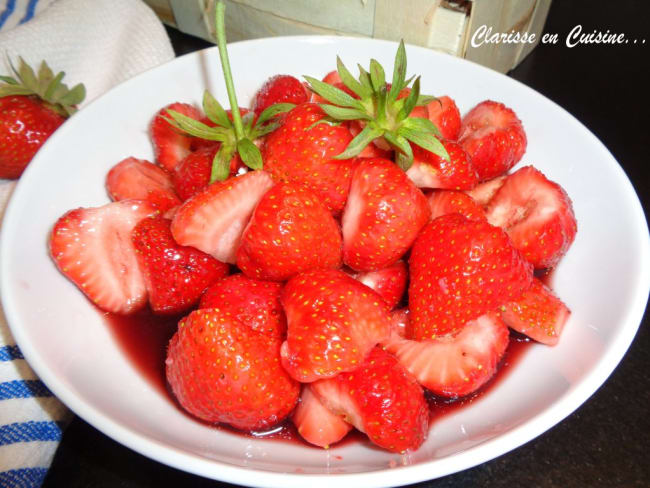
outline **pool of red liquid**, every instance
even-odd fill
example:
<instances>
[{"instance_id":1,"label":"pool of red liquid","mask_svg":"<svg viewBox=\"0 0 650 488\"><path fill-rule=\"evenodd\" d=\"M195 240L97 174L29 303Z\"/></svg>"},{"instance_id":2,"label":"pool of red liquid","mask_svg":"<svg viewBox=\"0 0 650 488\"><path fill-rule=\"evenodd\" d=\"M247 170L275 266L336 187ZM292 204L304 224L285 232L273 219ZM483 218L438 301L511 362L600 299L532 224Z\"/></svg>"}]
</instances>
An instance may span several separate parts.
<instances>
[{"instance_id":1,"label":"pool of red liquid","mask_svg":"<svg viewBox=\"0 0 650 488\"><path fill-rule=\"evenodd\" d=\"M143 377L177 406L180 411L189 416L178 404L169 389L165 377L165 361L167 345L177 328L177 324L181 317L173 316L166 317L153 314L148 308L133 315L123 316L108 313L104 315L107 324L123 352ZM430 411L430 419L431 423L440 419L469 405L498 385L520 361L532 342L523 335L511 331L510 343L496 375L478 391L468 396L455 399L444 398L431 395L427 395ZM241 432L226 426L219 425L214 427L250 437L261 437L293 442L299 442L303 445L313 447L302 440L291 422L286 422L272 431L257 435ZM336 445L338 446L356 442L368 443L366 436L354 430Z\"/></svg>"}]
</instances>

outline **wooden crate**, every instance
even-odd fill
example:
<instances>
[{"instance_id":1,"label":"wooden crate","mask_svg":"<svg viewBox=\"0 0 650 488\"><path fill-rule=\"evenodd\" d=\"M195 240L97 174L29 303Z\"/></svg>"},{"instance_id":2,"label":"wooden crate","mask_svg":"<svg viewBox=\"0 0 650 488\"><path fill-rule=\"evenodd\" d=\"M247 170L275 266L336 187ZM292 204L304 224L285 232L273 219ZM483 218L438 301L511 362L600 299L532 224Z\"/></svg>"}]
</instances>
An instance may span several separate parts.
<instances>
[{"instance_id":1,"label":"wooden crate","mask_svg":"<svg viewBox=\"0 0 650 488\"><path fill-rule=\"evenodd\" d=\"M552 0L227 0L226 16L227 36L229 41L266 37L292 35L341 35L370 37L393 40L403 39L407 43L428 47L477 62L501 72L506 72L515 67L538 43ZM145 0L164 22L185 32L214 42L214 0ZM475 47L471 41L474 34L483 25L494 34L515 32L535 34L536 43L485 43Z\"/></svg>"}]
</instances>

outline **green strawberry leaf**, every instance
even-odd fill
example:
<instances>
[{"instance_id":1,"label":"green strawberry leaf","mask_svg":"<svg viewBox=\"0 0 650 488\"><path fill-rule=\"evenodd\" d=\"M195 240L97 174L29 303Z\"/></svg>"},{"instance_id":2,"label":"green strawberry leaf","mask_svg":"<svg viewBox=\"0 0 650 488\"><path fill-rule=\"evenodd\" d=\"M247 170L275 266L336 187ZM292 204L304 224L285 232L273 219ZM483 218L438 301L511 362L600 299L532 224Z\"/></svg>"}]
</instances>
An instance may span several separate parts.
<instances>
[{"instance_id":1,"label":"green strawberry leaf","mask_svg":"<svg viewBox=\"0 0 650 488\"><path fill-rule=\"evenodd\" d=\"M440 141L436 137L429 133L417 131L403 126L398 131L398 135L402 136L415 144L441 157L449 162L450 158L446 150Z\"/></svg>"},{"instance_id":2,"label":"green strawberry leaf","mask_svg":"<svg viewBox=\"0 0 650 488\"><path fill-rule=\"evenodd\" d=\"M361 153L366 146L375 139L381 136L383 132L382 130L368 123L364 128L349 144L345 150L340 154L334 157L335 160L348 159L356 156Z\"/></svg>"},{"instance_id":3,"label":"green strawberry leaf","mask_svg":"<svg viewBox=\"0 0 650 488\"><path fill-rule=\"evenodd\" d=\"M439 101L438 97L427 95L420 95L418 98L416 105L418 106L422 106L427 105L431 102L434 101Z\"/></svg>"},{"instance_id":4,"label":"green strawberry leaf","mask_svg":"<svg viewBox=\"0 0 650 488\"><path fill-rule=\"evenodd\" d=\"M435 124L428 119L412 117L408 117L402 122L401 127L405 127L416 131L432 133L438 137L441 137L441 133Z\"/></svg>"},{"instance_id":5,"label":"green strawberry leaf","mask_svg":"<svg viewBox=\"0 0 650 488\"><path fill-rule=\"evenodd\" d=\"M228 138L228 129L220 127L211 127L176 111L168 109L166 113L170 116L165 118L172 126L190 135L205 139L225 142Z\"/></svg>"},{"instance_id":6,"label":"green strawberry leaf","mask_svg":"<svg viewBox=\"0 0 650 488\"><path fill-rule=\"evenodd\" d=\"M54 78L54 74L45 61L42 61L38 72L38 91L39 95L44 96L50 84ZM61 77L62 78L64 74L60 73Z\"/></svg>"},{"instance_id":7,"label":"green strawberry leaf","mask_svg":"<svg viewBox=\"0 0 650 488\"><path fill-rule=\"evenodd\" d=\"M414 82L413 86L407 98L406 98L403 106L400 110L397 116L397 120L400 121L405 120L415 107L420 93L420 77L417 77Z\"/></svg>"},{"instance_id":8,"label":"green strawberry leaf","mask_svg":"<svg viewBox=\"0 0 650 488\"><path fill-rule=\"evenodd\" d=\"M0 75L0 80L8 84L13 85L18 85L19 83L15 78L8 76Z\"/></svg>"},{"instance_id":9,"label":"green strawberry leaf","mask_svg":"<svg viewBox=\"0 0 650 488\"><path fill-rule=\"evenodd\" d=\"M360 64L358 64L359 74L359 80L360 84L365 88L363 89L370 93L374 93L374 90L370 75Z\"/></svg>"},{"instance_id":10,"label":"green strawberry leaf","mask_svg":"<svg viewBox=\"0 0 650 488\"><path fill-rule=\"evenodd\" d=\"M335 105L363 110L363 107L359 101L343 91L343 90L309 76L304 76L314 91L329 102Z\"/></svg>"},{"instance_id":11,"label":"green strawberry leaf","mask_svg":"<svg viewBox=\"0 0 650 488\"><path fill-rule=\"evenodd\" d=\"M43 99L51 103L56 103L59 101L54 98L55 93L63 93L60 88L62 84L63 72L59 72L55 77L51 78L49 82L46 86L42 94Z\"/></svg>"},{"instance_id":12,"label":"green strawberry leaf","mask_svg":"<svg viewBox=\"0 0 650 488\"><path fill-rule=\"evenodd\" d=\"M262 156L259 149L250 139L244 138L237 142L237 150L243 162L250 168L254 170L262 169L263 165Z\"/></svg>"},{"instance_id":13,"label":"green strawberry leaf","mask_svg":"<svg viewBox=\"0 0 650 488\"><path fill-rule=\"evenodd\" d=\"M294 108L296 104L286 103L278 103L268 107L263 111L258 118L256 124L258 127L265 123L265 122L279 114L287 112Z\"/></svg>"},{"instance_id":14,"label":"green strawberry leaf","mask_svg":"<svg viewBox=\"0 0 650 488\"><path fill-rule=\"evenodd\" d=\"M382 89L385 89L386 84L385 75L383 68L377 60L371 58L370 65L370 77L375 93Z\"/></svg>"},{"instance_id":15,"label":"green strawberry leaf","mask_svg":"<svg viewBox=\"0 0 650 488\"><path fill-rule=\"evenodd\" d=\"M388 97L389 102L394 102L403 88L407 85L406 78L406 55L403 40L401 40L395 57L392 82Z\"/></svg>"},{"instance_id":16,"label":"green strawberry leaf","mask_svg":"<svg viewBox=\"0 0 650 488\"><path fill-rule=\"evenodd\" d=\"M80 103L84 100L86 93L84 84L77 84L64 95L57 100L57 102L63 105L70 106L76 105Z\"/></svg>"},{"instance_id":17,"label":"green strawberry leaf","mask_svg":"<svg viewBox=\"0 0 650 488\"><path fill-rule=\"evenodd\" d=\"M369 120L372 118L367 114L359 110L350 108L346 108L333 105L323 104L318 104L324 112L331 117L337 120Z\"/></svg>"},{"instance_id":18,"label":"green strawberry leaf","mask_svg":"<svg viewBox=\"0 0 650 488\"><path fill-rule=\"evenodd\" d=\"M205 113L209 120L221 127L228 128L233 127L225 109L221 105L212 95L209 91L205 90L203 96L202 105Z\"/></svg>"},{"instance_id":19,"label":"green strawberry leaf","mask_svg":"<svg viewBox=\"0 0 650 488\"><path fill-rule=\"evenodd\" d=\"M413 162L413 155L411 146L403 136L388 131L384 136L387 141L396 149L396 162L402 170L407 171L411 166Z\"/></svg>"},{"instance_id":20,"label":"green strawberry leaf","mask_svg":"<svg viewBox=\"0 0 650 488\"><path fill-rule=\"evenodd\" d=\"M19 85L4 85L0 87L0 97L10 96L23 95L31 95L33 92L27 88L23 87Z\"/></svg>"},{"instance_id":21,"label":"green strawberry leaf","mask_svg":"<svg viewBox=\"0 0 650 488\"><path fill-rule=\"evenodd\" d=\"M216 181L224 181L229 177L230 171L230 163L235 151L235 147L230 144L222 144L221 146L215 155L211 169L210 184L214 183Z\"/></svg>"},{"instance_id":22,"label":"green strawberry leaf","mask_svg":"<svg viewBox=\"0 0 650 488\"><path fill-rule=\"evenodd\" d=\"M372 95L372 91L370 90L356 79L354 77L348 70L340 59L337 55L337 71L344 85L350 89L362 99L370 97Z\"/></svg>"}]
</instances>

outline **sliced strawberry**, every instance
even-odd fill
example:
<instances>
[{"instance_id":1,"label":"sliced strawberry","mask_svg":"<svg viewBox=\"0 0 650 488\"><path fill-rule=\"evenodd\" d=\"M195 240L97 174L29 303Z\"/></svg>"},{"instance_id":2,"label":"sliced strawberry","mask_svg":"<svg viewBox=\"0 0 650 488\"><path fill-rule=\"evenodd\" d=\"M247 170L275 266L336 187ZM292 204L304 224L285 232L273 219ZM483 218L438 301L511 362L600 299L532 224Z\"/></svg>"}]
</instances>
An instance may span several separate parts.
<instances>
[{"instance_id":1,"label":"sliced strawberry","mask_svg":"<svg viewBox=\"0 0 650 488\"><path fill-rule=\"evenodd\" d=\"M283 281L301 272L319 268L338 268L341 264L341 233L338 225L329 211L311 191L302 187L286 183L278 183L261 198L250 221L243 234L237 254L237 266L248 276L259 279Z\"/></svg>"},{"instance_id":2,"label":"sliced strawberry","mask_svg":"<svg viewBox=\"0 0 650 488\"><path fill-rule=\"evenodd\" d=\"M458 333L442 336L434 340L416 341L403 338L394 331L389 340L383 343L385 349L396 356L399 361L417 380L421 385L437 395L448 397L465 396L475 391L487 382L496 372L498 365L506 350L509 342L509 331L497 313L489 313L472 320Z\"/></svg>"},{"instance_id":3,"label":"sliced strawberry","mask_svg":"<svg viewBox=\"0 0 650 488\"><path fill-rule=\"evenodd\" d=\"M263 110L272 105L278 103L291 103L297 105L307 102L310 97L310 93L305 87L301 81L294 77L289 75L275 75L267 80L256 94L254 98L252 108L257 115L261 114Z\"/></svg>"},{"instance_id":4,"label":"sliced strawberry","mask_svg":"<svg viewBox=\"0 0 650 488\"><path fill-rule=\"evenodd\" d=\"M411 374L399 363L395 357L376 346L370 353L361 366L353 372L340 374L334 378L318 381L312 384L312 388L323 404L335 414L339 414L368 436L373 443L392 452L403 452L409 449L416 450L427 436L429 412L422 389Z\"/></svg>"},{"instance_id":5,"label":"sliced strawberry","mask_svg":"<svg viewBox=\"0 0 650 488\"><path fill-rule=\"evenodd\" d=\"M153 143L155 159L160 165L169 171L172 172L180 161L190 153L193 137L182 133L170 125L166 119L170 117L166 111L170 109L197 120L201 119L202 115L198 109L189 104L176 102L165 107L158 112L154 117L150 125L150 135Z\"/></svg>"},{"instance_id":6,"label":"sliced strawberry","mask_svg":"<svg viewBox=\"0 0 650 488\"><path fill-rule=\"evenodd\" d=\"M532 267L512 244L504 231L483 221L472 221L459 214L448 214L437 218L424 228L413 245L410 258L409 308L415 340L431 339L461 330L468 321L475 319L499 306L520 296L533 280Z\"/></svg>"},{"instance_id":7,"label":"sliced strawberry","mask_svg":"<svg viewBox=\"0 0 650 488\"><path fill-rule=\"evenodd\" d=\"M408 277L408 270L405 262L401 260L381 270L352 274L351 276L378 293L384 300L391 309L398 305L404 294Z\"/></svg>"},{"instance_id":8,"label":"sliced strawberry","mask_svg":"<svg viewBox=\"0 0 650 488\"><path fill-rule=\"evenodd\" d=\"M275 338L284 338L286 334L286 318L280 302L280 295L282 288L281 283L252 279L238 273L217 281L207 289L201 299L199 308L217 308L227 315L236 318L241 322L257 331Z\"/></svg>"},{"instance_id":9,"label":"sliced strawberry","mask_svg":"<svg viewBox=\"0 0 650 488\"><path fill-rule=\"evenodd\" d=\"M236 253L242 233L250 218L256 205L261 198L273 185L271 177L265 171L254 171L210 185L185 202L177 211L172 221L171 230L175 240L181 245L192 246L211 255L220 261L234 264L236 260Z\"/></svg>"},{"instance_id":10,"label":"sliced strawberry","mask_svg":"<svg viewBox=\"0 0 650 488\"><path fill-rule=\"evenodd\" d=\"M147 304L147 294L144 279L137 262L136 252L131 241L131 231L141 219L158 214L159 210L148 202L137 200L124 200L93 208L80 208L67 212L55 223L50 240L50 253L61 272L76 285L92 302L105 311L122 314L132 313Z\"/></svg>"},{"instance_id":11,"label":"sliced strawberry","mask_svg":"<svg viewBox=\"0 0 650 488\"><path fill-rule=\"evenodd\" d=\"M461 119L460 112L454 100L447 96L442 96L435 100L431 101L427 106L428 117L436 126L439 130L443 138L448 140L455 141L459 135L461 127Z\"/></svg>"},{"instance_id":12,"label":"sliced strawberry","mask_svg":"<svg viewBox=\"0 0 650 488\"><path fill-rule=\"evenodd\" d=\"M488 100L480 103L463 117L459 139L460 143L470 156L472 163L479 175L480 180L490 179L505 173L521 159L526 149L527 139L522 123L511 109L500 103Z\"/></svg>"},{"instance_id":13,"label":"sliced strawberry","mask_svg":"<svg viewBox=\"0 0 650 488\"><path fill-rule=\"evenodd\" d=\"M320 122L326 115L316 104L308 103L297 106L285 115L282 125L267 136L263 149L264 167L276 181L285 181L305 186L316 194L321 201L336 215L340 214L346 202L355 161L351 159L337 160L332 158L342 153L352 139L352 135L345 125L330 125L324 121Z\"/></svg>"},{"instance_id":14,"label":"sliced strawberry","mask_svg":"<svg viewBox=\"0 0 650 488\"><path fill-rule=\"evenodd\" d=\"M291 417L293 422L302 438L311 444L322 447L326 449L337 442L344 438L352 428L352 425L348 423L340 416L333 413L323 405L316 395L312 391L310 385L304 385L302 391L300 399Z\"/></svg>"},{"instance_id":15,"label":"sliced strawberry","mask_svg":"<svg viewBox=\"0 0 650 488\"><path fill-rule=\"evenodd\" d=\"M163 213L181 203L175 192L170 173L148 161L130 157L121 161L108 172L106 179L106 186L108 193L112 200L116 201L128 199L135 199L146 200L158 207Z\"/></svg>"},{"instance_id":16,"label":"sliced strawberry","mask_svg":"<svg viewBox=\"0 0 650 488\"><path fill-rule=\"evenodd\" d=\"M254 330L217 309L201 309L191 313L180 322L177 331L169 343L166 362L166 377L172 391L182 407L197 418L210 423L221 422L245 431L256 432L269 430L287 418L296 405L300 392L300 385L289 377L280 365L279 356L280 342Z\"/></svg>"},{"instance_id":17,"label":"sliced strawberry","mask_svg":"<svg viewBox=\"0 0 650 488\"><path fill-rule=\"evenodd\" d=\"M511 328L541 343L552 346L557 343L571 312L565 304L546 286L539 279L534 279L531 287L527 290L516 300L505 304L501 308L503 321Z\"/></svg>"},{"instance_id":18,"label":"sliced strawberry","mask_svg":"<svg viewBox=\"0 0 650 488\"><path fill-rule=\"evenodd\" d=\"M430 211L426 198L420 190L411 182L403 171L391 161L377 158L360 160L354 173L348 199L342 219L343 243L343 260L350 268L360 271L370 271L387 267L399 260L410 247L420 230L429 221Z\"/></svg>"},{"instance_id":19,"label":"sliced strawberry","mask_svg":"<svg viewBox=\"0 0 650 488\"><path fill-rule=\"evenodd\" d=\"M554 267L571 246L577 231L577 224L570 199L562 187L546 178L540 171L531 166L526 166L509 175L501 187L491 200L486 211L488 220L491 224L501 227L506 231L516 248L537 268L549 268Z\"/></svg>"},{"instance_id":20,"label":"sliced strawberry","mask_svg":"<svg viewBox=\"0 0 650 488\"><path fill-rule=\"evenodd\" d=\"M487 206L489 202L503 184L508 175L502 175L480 183L472 189L465 192L478 204L483 207Z\"/></svg>"},{"instance_id":21,"label":"sliced strawberry","mask_svg":"<svg viewBox=\"0 0 650 488\"><path fill-rule=\"evenodd\" d=\"M428 197L428 201L430 206L432 219L451 213L459 213L471 220L486 220L485 210L475 202L470 196L463 192L447 190L438 190L431 193Z\"/></svg>"},{"instance_id":22,"label":"sliced strawberry","mask_svg":"<svg viewBox=\"0 0 650 488\"><path fill-rule=\"evenodd\" d=\"M396 333L400 337L405 338L411 336L410 327L410 322L409 311L407 307L403 307L405 308L396 309L391 312L391 329L392 333Z\"/></svg>"},{"instance_id":23,"label":"sliced strawberry","mask_svg":"<svg viewBox=\"0 0 650 488\"><path fill-rule=\"evenodd\" d=\"M138 262L143 273L151 307L154 312L162 314L180 314L197 304L203 293L211 284L228 274L229 266L192 247L179 245L174 241L170 229L170 220L160 217L151 217L142 220L134 227L131 236L137 254Z\"/></svg>"},{"instance_id":24,"label":"sliced strawberry","mask_svg":"<svg viewBox=\"0 0 650 488\"><path fill-rule=\"evenodd\" d=\"M449 161L414 144L412 146L414 158L413 165L408 169L407 174L412 181L420 188L431 188L461 190L470 190L479 182L478 174L470 162L467 153L458 143L449 141L442 142L450 158Z\"/></svg>"},{"instance_id":25,"label":"sliced strawberry","mask_svg":"<svg viewBox=\"0 0 650 488\"><path fill-rule=\"evenodd\" d=\"M374 291L339 270L314 270L296 276L289 281L283 291L281 300L287 317L288 328L287 339L282 346L282 364L292 377L302 382L310 382L323 378L333 377L340 373L357 369L368 353L378 342L387 338L390 331L390 317L387 306Z\"/></svg>"}]
</instances>

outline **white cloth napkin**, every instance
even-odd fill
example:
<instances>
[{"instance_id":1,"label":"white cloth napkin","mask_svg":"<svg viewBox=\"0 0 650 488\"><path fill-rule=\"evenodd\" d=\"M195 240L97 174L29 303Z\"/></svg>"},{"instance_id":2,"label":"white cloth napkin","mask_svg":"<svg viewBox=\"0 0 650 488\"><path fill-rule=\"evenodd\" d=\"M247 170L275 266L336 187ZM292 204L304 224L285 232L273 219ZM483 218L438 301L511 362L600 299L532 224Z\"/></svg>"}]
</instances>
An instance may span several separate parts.
<instances>
[{"instance_id":1,"label":"white cloth napkin","mask_svg":"<svg viewBox=\"0 0 650 488\"><path fill-rule=\"evenodd\" d=\"M117 84L141 72L174 58L174 52L163 26L153 12L141 0L56 0L40 13L34 8L39 0L30 0L21 6L34 9L33 18L8 30L6 25L0 32L0 58L6 54L14 61L19 55L36 68L44 58L53 70L66 72L65 82L70 86L83 81L87 90L87 98L82 106ZM61 430L70 414L67 410L38 379L24 359L12 336L0 306L0 487L37 487L41 485L61 437ZM0 179L0 222L15 182ZM0 0L0 19L13 5L13 13L21 9L15 0L7 0L4 12ZM0 60L0 74L9 74L9 68Z\"/></svg>"}]
</instances>

